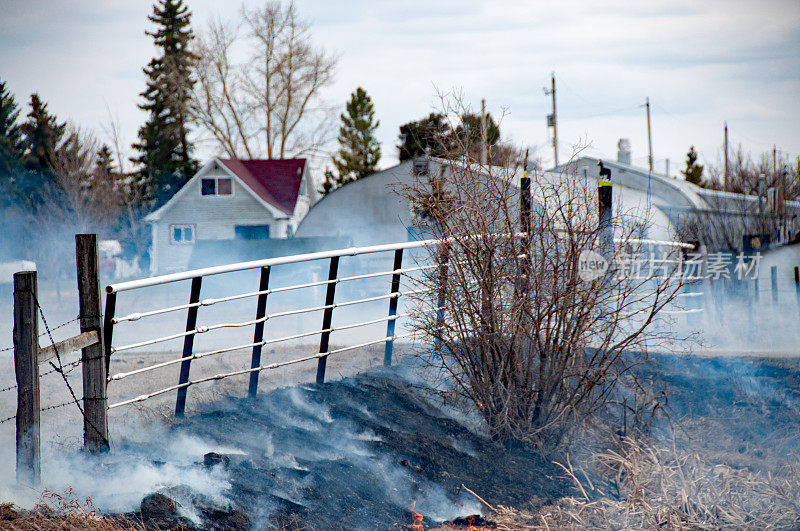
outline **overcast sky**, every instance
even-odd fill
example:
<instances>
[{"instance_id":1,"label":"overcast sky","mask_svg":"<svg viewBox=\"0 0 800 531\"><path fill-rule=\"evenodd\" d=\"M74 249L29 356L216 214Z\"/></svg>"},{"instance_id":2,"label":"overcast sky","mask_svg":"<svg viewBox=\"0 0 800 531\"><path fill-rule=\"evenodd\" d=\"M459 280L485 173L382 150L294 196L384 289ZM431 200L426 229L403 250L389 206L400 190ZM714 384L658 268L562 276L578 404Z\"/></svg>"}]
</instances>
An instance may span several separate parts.
<instances>
[{"instance_id":1,"label":"overcast sky","mask_svg":"<svg viewBox=\"0 0 800 531\"><path fill-rule=\"evenodd\" d=\"M557 81L560 157L569 157L573 144L589 142L591 154L614 158L619 137L632 140L634 163L647 166L647 143L644 101L649 96L652 106L653 147L657 170L670 158L673 175L682 166L688 146L694 144L704 160L713 164L721 155L723 121L728 121L731 142L755 154L771 150L773 144L795 162L800 152L800 8L799 0L718 0L622 1L426 0L297 0L300 13L312 21L315 42L340 56L336 82L324 95L329 102L343 105L351 91L360 85L373 97L380 124L384 168L396 162L398 125L424 116L436 108L436 91L459 90L477 110L483 96L492 115L507 113L501 125L503 136L520 144L535 145L546 166L553 161L545 117L550 111L550 99L542 93L554 70ZM144 35L152 5L149 1L54 0L42 1L0 0L0 74L20 101L27 103L30 93L37 90L52 111L102 135L101 124L107 119L106 106L120 119L126 142L131 143L144 116L136 107L145 82L141 69L153 54L152 40ZM202 27L211 15L235 19L239 4L206 0L189 0L195 27ZM197 153L203 158L214 153Z\"/></svg>"}]
</instances>

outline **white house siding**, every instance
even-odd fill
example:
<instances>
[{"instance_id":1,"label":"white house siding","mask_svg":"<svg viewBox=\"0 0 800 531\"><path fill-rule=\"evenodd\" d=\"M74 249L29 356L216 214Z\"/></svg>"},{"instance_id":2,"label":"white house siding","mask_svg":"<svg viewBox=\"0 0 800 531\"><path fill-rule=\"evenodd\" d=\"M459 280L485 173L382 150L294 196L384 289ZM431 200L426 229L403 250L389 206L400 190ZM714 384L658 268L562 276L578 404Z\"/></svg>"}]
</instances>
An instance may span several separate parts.
<instances>
[{"instance_id":1,"label":"white house siding","mask_svg":"<svg viewBox=\"0 0 800 531\"><path fill-rule=\"evenodd\" d=\"M193 182L188 184L188 188L154 225L153 254L156 258L153 268L155 273L185 270L189 262L193 245L187 244L175 244L170 241L170 226L177 224L189 224L195 226L195 240L235 239L235 225L270 225L270 237L284 237L286 230L286 220L276 220L260 202L235 179L233 181L233 194L229 196L200 196L200 178ZM229 179L228 173L211 171L201 177L205 178L220 177Z\"/></svg>"}]
</instances>

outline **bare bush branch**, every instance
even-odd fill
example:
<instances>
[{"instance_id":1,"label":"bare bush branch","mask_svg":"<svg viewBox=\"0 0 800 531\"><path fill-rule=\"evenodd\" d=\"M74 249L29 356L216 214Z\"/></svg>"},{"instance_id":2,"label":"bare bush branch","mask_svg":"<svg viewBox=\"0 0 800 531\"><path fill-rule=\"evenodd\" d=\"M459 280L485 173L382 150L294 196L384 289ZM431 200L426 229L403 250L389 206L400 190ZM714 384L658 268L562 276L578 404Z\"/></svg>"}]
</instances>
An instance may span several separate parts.
<instances>
[{"instance_id":1,"label":"bare bush branch","mask_svg":"<svg viewBox=\"0 0 800 531\"><path fill-rule=\"evenodd\" d=\"M529 231L521 225L519 173L516 168L484 166L458 153L442 162L442 171L420 177L403 191L413 204L420 228L445 241L427 257L440 267L424 271L418 282L427 289L417 300L415 328L431 345L421 356L428 366L443 375L447 384L441 393L473 404L480 411L493 436L500 440L519 440L552 450L577 420L605 409L610 402L643 392L630 368L647 360L647 351L657 346L669 348L667 341L676 338L668 328L656 326L657 315L664 307L673 303L682 283L680 273L681 253L673 248L658 255L663 274L642 279L627 275L616 265L594 280L584 281L578 273L583 252L596 249L612 264L618 264L623 253L641 249L640 229L648 221L639 212L618 212L605 224L599 224L596 185L566 174L553 178L537 174L533 181Z\"/></svg>"}]
</instances>

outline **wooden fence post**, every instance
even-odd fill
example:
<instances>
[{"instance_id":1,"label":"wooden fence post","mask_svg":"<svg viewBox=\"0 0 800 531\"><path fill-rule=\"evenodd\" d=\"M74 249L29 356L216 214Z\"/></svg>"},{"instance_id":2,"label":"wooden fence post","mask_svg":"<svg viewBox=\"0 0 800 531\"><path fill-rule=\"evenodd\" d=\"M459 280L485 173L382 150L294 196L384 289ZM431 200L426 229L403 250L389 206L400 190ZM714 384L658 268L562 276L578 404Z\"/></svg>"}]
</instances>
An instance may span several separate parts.
<instances>
[{"instance_id":1,"label":"wooden fence post","mask_svg":"<svg viewBox=\"0 0 800 531\"><path fill-rule=\"evenodd\" d=\"M35 270L14 273L14 326L13 335L15 370L18 392L16 422L16 477L18 483L31 486L38 485L41 479L40 444L40 407L38 353L37 279Z\"/></svg>"},{"instance_id":2,"label":"wooden fence post","mask_svg":"<svg viewBox=\"0 0 800 531\"><path fill-rule=\"evenodd\" d=\"M108 450L107 397L107 373L103 334L99 273L98 243L96 234L76 234L76 257L79 300L79 320L81 333L97 331L99 342L82 349L83 402L84 416L84 448L90 452Z\"/></svg>"}]
</instances>

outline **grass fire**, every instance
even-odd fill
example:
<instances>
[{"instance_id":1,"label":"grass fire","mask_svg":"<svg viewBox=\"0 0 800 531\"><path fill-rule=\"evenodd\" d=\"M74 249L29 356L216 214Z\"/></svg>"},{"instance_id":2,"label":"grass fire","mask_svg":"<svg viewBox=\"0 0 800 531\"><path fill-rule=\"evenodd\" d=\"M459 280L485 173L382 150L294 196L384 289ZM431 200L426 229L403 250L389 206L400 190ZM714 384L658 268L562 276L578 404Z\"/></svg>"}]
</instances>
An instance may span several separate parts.
<instances>
[{"instance_id":1,"label":"grass fire","mask_svg":"<svg viewBox=\"0 0 800 531\"><path fill-rule=\"evenodd\" d=\"M800 172L797 89L800 10L791 2L736 3L601 5L584 0L552 5L506 0L466 2L376 2L152 0L144 3L29 2L4 5L0 96L0 528L24 530L532 531L629 529L800 530Z\"/></svg>"}]
</instances>

